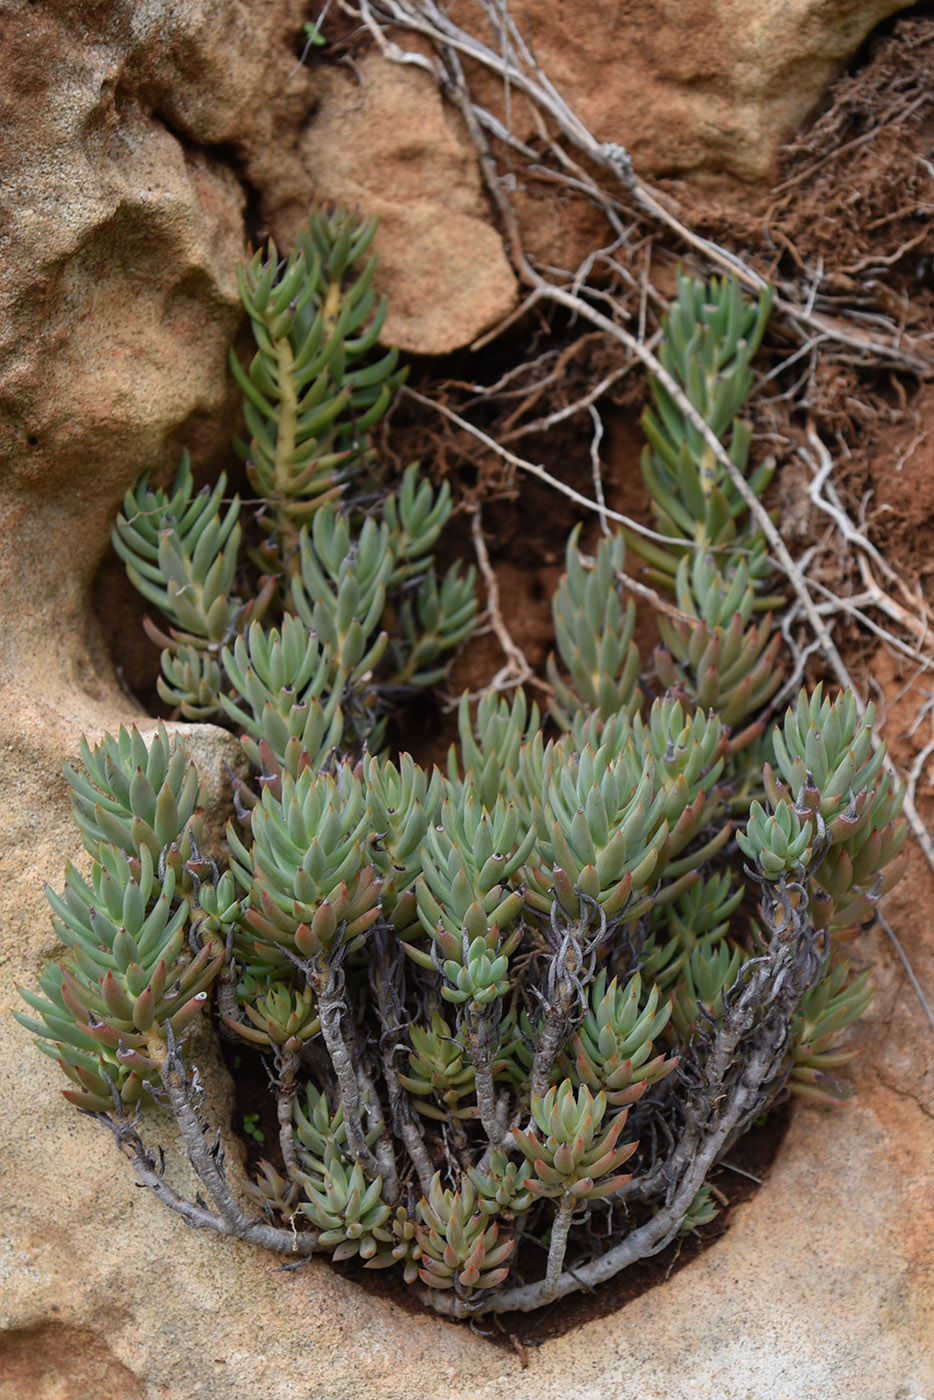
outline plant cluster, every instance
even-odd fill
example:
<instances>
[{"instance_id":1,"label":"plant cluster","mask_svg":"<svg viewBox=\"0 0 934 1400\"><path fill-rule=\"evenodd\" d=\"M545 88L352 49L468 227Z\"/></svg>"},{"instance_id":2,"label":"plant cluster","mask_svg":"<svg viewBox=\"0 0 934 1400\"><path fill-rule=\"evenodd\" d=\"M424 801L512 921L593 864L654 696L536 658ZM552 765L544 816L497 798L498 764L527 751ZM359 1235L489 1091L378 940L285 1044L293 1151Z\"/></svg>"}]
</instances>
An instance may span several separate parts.
<instances>
[{"instance_id":1,"label":"plant cluster","mask_svg":"<svg viewBox=\"0 0 934 1400\"><path fill-rule=\"evenodd\" d=\"M629 538L673 602L658 616L662 642L646 668L634 642L635 606L620 584L627 540L603 538L590 558L573 530L553 606L556 642L548 717L522 692L460 701L458 737L442 773L383 749L384 716L400 692L435 683L476 615L473 574L453 568L439 581L431 555L452 503L410 467L394 493L381 488L370 432L401 380L394 351L372 358L383 319L371 289L374 259L357 271L374 229L340 213L314 215L299 248L284 262L271 244L245 267L241 290L258 349L248 370L233 359L250 438L239 446L260 507L244 531L237 498L225 503L226 481L196 493L186 458L171 492L143 483L128 494L113 537L133 582L163 614L160 695L185 718L220 720L239 731L253 777L239 782L225 850L205 850L199 782L181 736L120 731L66 770L91 875L68 866L63 894L48 893L65 958L46 967L21 1019L68 1076L67 1098L108 1125L142 1181L191 1223L288 1251L399 1269L428 1304L451 1316L534 1307L607 1278L716 1214L707 1177L728 1148L785 1090L833 1103L848 1028L869 1004L869 986L840 956L841 939L867 917L902 869L901 793L852 697L804 693L774 722L768 705L780 683L768 554L740 496L673 394L653 382L642 468L656 512L656 539ZM661 362L758 493L770 471L749 466L751 428L740 416L770 305L745 303L736 284L682 278L664 327ZM279 1146L248 1190L259 1213L248 1214L229 1186L219 1141L206 1130L190 1029L207 1012L220 1032L268 1056ZM168 1103L211 1204L178 1195L139 1132L139 1113L152 1101Z\"/></svg>"}]
</instances>

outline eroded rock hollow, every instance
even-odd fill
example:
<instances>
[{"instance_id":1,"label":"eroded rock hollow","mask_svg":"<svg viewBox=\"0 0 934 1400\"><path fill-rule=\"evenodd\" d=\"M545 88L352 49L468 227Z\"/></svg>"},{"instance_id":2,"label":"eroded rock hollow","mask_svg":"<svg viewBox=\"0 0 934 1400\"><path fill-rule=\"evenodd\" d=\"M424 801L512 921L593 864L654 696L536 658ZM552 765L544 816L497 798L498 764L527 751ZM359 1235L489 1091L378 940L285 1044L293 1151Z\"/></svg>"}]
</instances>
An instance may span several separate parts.
<instances>
[{"instance_id":1,"label":"eroded rock hollow","mask_svg":"<svg viewBox=\"0 0 934 1400\"><path fill-rule=\"evenodd\" d=\"M398 1311L317 1262L295 1273L276 1273L260 1250L196 1235L135 1187L106 1134L61 1101L55 1074L8 1013L55 945L42 888L76 852L61 764L76 754L80 736L144 719L115 669L107 590L91 603L119 500L143 471L170 480L183 445L203 472L226 461L235 402L225 363L241 319L235 272L249 239L272 234L286 247L314 197L380 213L381 288L391 299L386 337L413 354L438 355L466 347L515 309L521 291L485 194L470 135L423 68L396 66L364 37L349 61L301 61L304 0L74 0L6 0L0 25L3 213L0 297L0 1066L3 1088L0 1397L49 1396L326 1398L427 1396L479 1400L516 1385L512 1359L469 1331ZM819 1114L798 1114L773 1176L717 1248L652 1296L537 1351L516 1392L531 1399L653 1395L919 1397L934 1388L928 1277L933 1204L922 1161L931 1147L930 1118L914 1100L870 1083L827 1132ZM767 183L781 147L818 102L827 83L899 0L800 0L777 7L750 0L534 3L524 9L539 62L595 134L628 146L642 175L697 173ZM532 243L575 238L576 212L561 215L519 201ZM198 739L205 773L220 794L234 739L214 729ZM891 973L881 972L881 996L898 1026ZM525 109L515 106L516 135L536 139ZM484 77L491 109L505 111L500 85ZM477 7L460 0L451 13L468 26ZM216 1067L216 1103L228 1091Z\"/></svg>"}]
</instances>

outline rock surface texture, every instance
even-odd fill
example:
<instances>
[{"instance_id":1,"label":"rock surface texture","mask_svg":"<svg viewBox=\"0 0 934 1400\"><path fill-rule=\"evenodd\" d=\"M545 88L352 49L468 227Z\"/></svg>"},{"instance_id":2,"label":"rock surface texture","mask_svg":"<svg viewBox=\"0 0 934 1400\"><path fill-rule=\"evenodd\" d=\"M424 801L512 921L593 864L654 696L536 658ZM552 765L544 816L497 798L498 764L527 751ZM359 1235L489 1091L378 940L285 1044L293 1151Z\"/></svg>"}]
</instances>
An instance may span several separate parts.
<instances>
[{"instance_id":1,"label":"rock surface texture","mask_svg":"<svg viewBox=\"0 0 934 1400\"><path fill-rule=\"evenodd\" d=\"M508 314L516 301L516 282L498 235L488 221L475 156L426 75L412 68L399 68L372 52L353 73L341 68L330 69L321 82L321 108L303 135L301 148L320 199L351 204L381 216L379 284L392 293L385 335L405 347L443 353L463 346ZM439 296L439 271L444 291Z\"/></svg>"},{"instance_id":2,"label":"rock surface texture","mask_svg":"<svg viewBox=\"0 0 934 1400\"><path fill-rule=\"evenodd\" d=\"M206 470L225 455L231 414L225 359L239 320L235 270L251 228L288 238L315 193L382 213L383 286L393 292L391 334L407 349L433 354L465 345L514 307L517 290L459 125L442 107L427 76L366 55L357 78L340 67L297 68L296 46L305 0L44 0L5 0L1 25L4 211L0 284L0 1070L4 1109L0 1166L0 1400L230 1400L354 1400L450 1399L593 1400L611 1393L623 1400L930 1400L934 1393L934 1201L928 1173L934 1148L931 1038L880 944L880 992L866 1030L858 1099L831 1122L821 1112L798 1112L767 1187L738 1212L729 1235L688 1269L625 1309L531 1353L529 1370L467 1329L394 1309L320 1263L281 1273L261 1250L194 1234L137 1187L106 1134L60 1099L56 1074L8 1014L55 945L41 888L75 852L61 763L76 754L79 738L140 717L118 682L90 595L121 496L144 469L171 476L183 442ZM627 143L645 171L726 170L761 177L834 69L897 2L798 0L779 6L735 0L689 7L669 0L554 5L527 3L540 59L595 132ZM219 787L232 738L214 730L201 737L209 778ZM919 1097L903 1092L907 1062ZM922 972L921 930L909 919Z\"/></svg>"},{"instance_id":3,"label":"rock surface texture","mask_svg":"<svg viewBox=\"0 0 934 1400\"><path fill-rule=\"evenodd\" d=\"M625 144L640 175L669 175L691 172L728 173L746 180L762 180L774 174L781 148L813 111L825 89L877 23L907 6L908 0L793 0L780 4L765 4L760 0L696 0L687 7L676 0L634 0L630 3L553 4L551 0L529 0L521 9L520 27L542 70L597 139ZM522 139L534 139L538 130L518 94L512 94L512 127ZM473 0L456 0L449 13L458 24L482 36ZM492 109L503 112L500 87L490 82L482 90ZM483 40L497 51L499 42L487 31Z\"/></svg>"}]
</instances>

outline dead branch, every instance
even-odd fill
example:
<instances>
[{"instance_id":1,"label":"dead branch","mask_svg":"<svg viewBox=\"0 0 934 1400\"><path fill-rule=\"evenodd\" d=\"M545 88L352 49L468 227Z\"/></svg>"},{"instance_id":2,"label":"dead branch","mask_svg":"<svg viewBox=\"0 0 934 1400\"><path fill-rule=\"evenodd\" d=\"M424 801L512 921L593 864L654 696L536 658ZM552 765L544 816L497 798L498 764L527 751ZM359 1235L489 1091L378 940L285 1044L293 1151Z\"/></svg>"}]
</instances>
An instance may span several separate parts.
<instances>
[{"instance_id":1,"label":"dead branch","mask_svg":"<svg viewBox=\"0 0 934 1400\"><path fill-rule=\"evenodd\" d=\"M499 591L497 579L489 558L483 530L480 506L476 504L472 509L471 534L479 570L487 592L487 613L491 627L507 660L507 664L492 678L489 689L501 690L521 685L535 678L533 669L521 649L512 637L502 617L499 606Z\"/></svg>"}]
</instances>

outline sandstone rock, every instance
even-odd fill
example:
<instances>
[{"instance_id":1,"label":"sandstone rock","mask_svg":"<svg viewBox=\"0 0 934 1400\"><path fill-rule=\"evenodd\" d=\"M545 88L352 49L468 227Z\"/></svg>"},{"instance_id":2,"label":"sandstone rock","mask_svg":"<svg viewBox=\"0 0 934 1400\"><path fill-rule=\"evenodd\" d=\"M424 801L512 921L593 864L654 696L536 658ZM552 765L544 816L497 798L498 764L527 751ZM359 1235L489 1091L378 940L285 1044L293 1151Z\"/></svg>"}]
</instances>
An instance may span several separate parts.
<instances>
[{"instance_id":1,"label":"sandstone rock","mask_svg":"<svg viewBox=\"0 0 934 1400\"><path fill-rule=\"evenodd\" d=\"M0 450L6 467L0 531L4 542L0 572L6 614L2 640L5 677L51 698L114 685L106 664L92 681L86 649L100 646L87 605L88 587L106 546L108 523L124 491L143 470L173 471L178 448L186 438L204 462L226 447L228 438L226 354L240 317L235 271L243 250L244 190L221 143L237 148L246 167L255 159L257 180L280 159L286 175L268 190L272 204L282 203L290 167L301 171L288 140L310 105L308 73L289 74L296 64L287 44L303 7L291 0L255 7L231 2L178 6L153 3L79 8L63 3L20 7L3 23L4 139L0 160L6 196L6 223L0 270ZM28 614L39 597L55 638L56 665L49 666L49 642Z\"/></svg>"},{"instance_id":2,"label":"sandstone rock","mask_svg":"<svg viewBox=\"0 0 934 1400\"><path fill-rule=\"evenodd\" d=\"M623 6L602 0L587 5L555 4L547 0L531 0L513 13L539 64L565 100L598 140L619 142L627 148L640 176L726 172L745 180L760 181L774 175L781 148L816 107L825 89L877 23L907 7L909 0L797 0L781 5L762 4L759 0L702 0L687 7L674 0L636 0ZM482 30L476 6L461 0L450 8L451 17L499 52L498 40ZM522 139L535 139L537 130L520 95L513 93L512 127ZM482 103L503 115L501 83L477 74Z\"/></svg>"},{"instance_id":3,"label":"sandstone rock","mask_svg":"<svg viewBox=\"0 0 934 1400\"><path fill-rule=\"evenodd\" d=\"M490 224L473 149L458 120L445 110L431 77L421 71L398 67L375 54L364 60L355 74L336 68L323 79L320 106L302 141L302 148L318 198L354 204L382 217L376 244L381 260L377 285L393 290L384 336L405 350L433 354L449 352L471 341L511 312L516 300L516 283L497 233Z\"/></svg>"},{"instance_id":4,"label":"sandstone rock","mask_svg":"<svg viewBox=\"0 0 934 1400\"><path fill-rule=\"evenodd\" d=\"M524 1400L624 1399L809 1400L918 1400L934 1391L934 1323L930 1311L934 1210L928 1178L934 1130L913 1097L913 1075L931 1084L931 1041L898 974L885 963L857 1101L834 1116L799 1112L767 1187L739 1212L730 1234L699 1261L632 1307L532 1352L529 1371L478 1335L377 1299L319 1261L288 1273L258 1249L193 1233L140 1189L104 1131L61 1100L57 1073L8 1014L55 944L41 888L77 850L60 763L76 754L79 738L139 717L116 681L105 640L110 615L93 616L89 596L119 498L143 468L170 475L183 440L205 468L227 454L226 352L239 318L234 272L244 241L245 180L277 236L303 214L311 180L332 198L381 201L385 279L397 304L397 334L424 349L461 345L503 311L514 291L462 139L422 76L393 78L375 57L364 65L379 138L368 166L357 126L353 165L336 148L352 134L356 88L338 72L309 80L289 48L307 9L299 0L123 0L8 4L1 30L5 219L0 302L0 1079L4 1112L0 1161L0 1397L4 1400L102 1400L383 1399L479 1400L512 1392ZM725 167L758 176L831 67L892 4L751 6L710 6L702 73L696 68L697 36L679 45L684 7L630 6L635 36L627 39L608 9L549 6L539 52L597 131L627 141L646 170ZM913 956L930 937L930 900L905 903ZM220 764L235 742L215 730L201 739L220 802ZM219 1122L229 1128L229 1085L215 1062L210 1090ZM318 91L329 166L304 119ZM809 98L782 88L804 53ZM172 1179L187 1179L168 1141ZM739 115L729 126L727 82Z\"/></svg>"}]
</instances>

